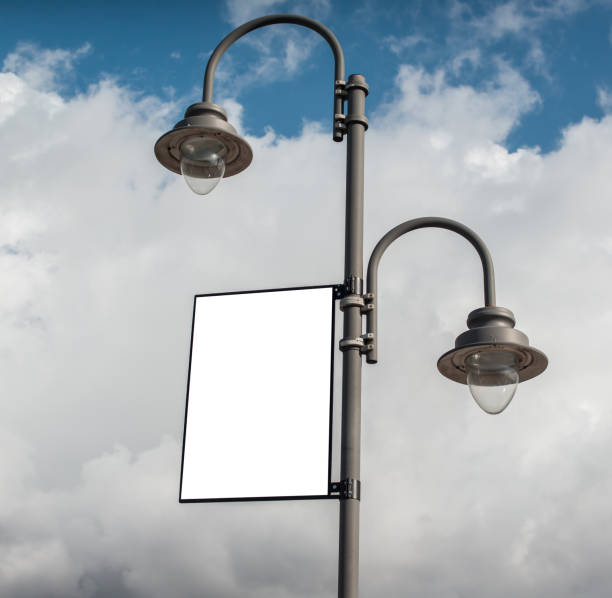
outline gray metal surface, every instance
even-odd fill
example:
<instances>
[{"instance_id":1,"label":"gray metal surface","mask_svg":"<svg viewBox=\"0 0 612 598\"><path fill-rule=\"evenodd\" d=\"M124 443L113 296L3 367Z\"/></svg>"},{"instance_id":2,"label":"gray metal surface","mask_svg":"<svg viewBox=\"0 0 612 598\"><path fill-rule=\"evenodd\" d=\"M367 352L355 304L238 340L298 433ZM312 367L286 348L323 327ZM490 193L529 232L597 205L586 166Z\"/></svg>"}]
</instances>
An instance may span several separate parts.
<instances>
[{"instance_id":1,"label":"gray metal surface","mask_svg":"<svg viewBox=\"0 0 612 598\"><path fill-rule=\"evenodd\" d=\"M211 55L204 77L203 101L189 108L184 119L171 131L160 138L156 145L156 155L162 164L175 172L180 172L180 146L184 139L195 134L213 135L223 142L228 152L225 176L230 176L247 167L252 157L251 149L229 124L223 110L212 103L214 76L220 58L233 43L247 33L264 26L283 23L304 26L320 34L330 44L335 60L333 94L334 142L347 137L345 250L344 285L335 296L343 298L342 307L344 321L342 379L341 479L336 488L360 488L361 380L361 354L365 352L368 363L377 363L377 272L380 259L389 245L400 236L418 228L435 227L453 231L467 239L479 253L483 270L485 307L472 313L468 322L470 330L458 337L455 348L442 356L438 362L439 370L450 379L465 383L465 358L478 349L497 350L503 349L519 353L522 381L545 370L547 360L543 353L529 346L527 337L513 328L514 320L510 310L495 307L495 284L492 260L484 243L472 230L453 220L433 217L407 221L388 232L375 247L368 265L367 292L363 297L363 262L364 136L369 124L365 114L365 101L369 86L362 75L351 75L346 83L344 79L344 56L338 40L331 31L316 21L299 15L278 14L255 19L239 27L224 38ZM358 598L359 542L359 492L340 492L338 598ZM367 317L367 334L362 334L362 315ZM348 100L348 114L344 115L344 102Z\"/></svg>"},{"instance_id":2,"label":"gray metal surface","mask_svg":"<svg viewBox=\"0 0 612 598\"><path fill-rule=\"evenodd\" d=\"M439 358L437 365L438 369L442 375L456 382L467 384L466 358L479 351L508 351L516 354L518 358L518 369L519 383L526 381L540 374L546 369L548 362L546 355L537 349L531 346L503 341L497 341L493 343L475 343L450 350Z\"/></svg>"},{"instance_id":3,"label":"gray metal surface","mask_svg":"<svg viewBox=\"0 0 612 598\"><path fill-rule=\"evenodd\" d=\"M361 286L363 275L363 223L364 201L364 141L366 126L363 121L365 117L365 100L367 93L367 85L362 75L350 75L348 89L346 200L345 242L345 285L351 288ZM349 479L360 480L361 408L361 355L359 346L345 348L343 355L341 464L341 480ZM354 497L340 499L339 555L338 598L358 598L359 543L359 500ZM343 310L345 339L361 337L362 331L361 305L348 303Z\"/></svg>"},{"instance_id":4,"label":"gray metal surface","mask_svg":"<svg viewBox=\"0 0 612 598\"><path fill-rule=\"evenodd\" d=\"M482 263L484 284L484 296L485 306L491 306L495 304L495 284L493 262L487 247L480 237L473 231L464 225L456 221L444 218L434 217L423 217L407 221L395 227L383 236L374 248L368 264L367 277L367 299L368 307L366 312L367 332L374 335L370 343L373 347L367 352L366 359L368 363L378 363L378 342L377 325L378 293L377 286L379 262L382 256L391 243L406 233L423 228L439 228L449 230L458 234L468 240L477 251Z\"/></svg>"},{"instance_id":5,"label":"gray metal surface","mask_svg":"<svg viewBox=\"0 0 612 598\"><path fill-rule=\"evenodd\" d=\"M248 143L238 135L233 126L227 122L226 112L219 106L210 102L200 102L190 106L185 113L185 118L177 123L173 129L160 137L155 145L155 155L161 164L177 174L181 174L180 165L181 156L180 147L185 140L193 136L216 137L226 148L224 159L225 167L224 177L234 176L249 166L252 160L252 151Z\"/></svg>"},{"instance_id":6,"label":"gray metal surface","mask_svg":"<svg viewBox=\"0 0 612 598\"><path fill-rule=\"evenodd\" d=\"M507 351L515 354L517 358L517 363L519 382L524 382L542 373L548 365L548 361L544 353L529 345L528 337L520 331L514 328L515 322L514 314L508 309L498 306L487 306L473 311L468 315L467 324L469 329L458 336L455 342L455 348L447 352L439 358L437 365L440 372L449 379L460 383L467 384L467 374L466 361L469 356L477 352L488 351Z\"/></svg>"},{"instance_id":7,"label":"gray metal surface","mask_svg":"<svg viewBox=\"0 0 612 598\"><path fill-rule=\"evenodd\" d=\"M212 102L215 72L220 59L227 49L236 41L249 32L262 27L275 24L292 24L308 28L318 33L327 41L334 55L334 88L333 111L334 132L333 137L334 141L342 141L344 128L344 85L345 69L343 52L339 42L334 34L326 27L317 21L300 15L288 14L276 14L254 19L244 24L233 31L222 40L215 49L208 62L205 73L203 91L203 101Z\"/></svg>"}]
</instances>

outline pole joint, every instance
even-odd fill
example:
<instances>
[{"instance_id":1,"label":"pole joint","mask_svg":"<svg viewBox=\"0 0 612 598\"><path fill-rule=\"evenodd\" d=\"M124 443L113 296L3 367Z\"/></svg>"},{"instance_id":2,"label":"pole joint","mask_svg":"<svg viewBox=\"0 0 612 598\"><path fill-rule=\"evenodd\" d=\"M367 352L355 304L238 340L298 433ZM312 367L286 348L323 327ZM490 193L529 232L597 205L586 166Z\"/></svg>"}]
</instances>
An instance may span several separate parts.
<instances>
[{"instance_id":1,"label":"pole joint","mask_svg":"<svg viewBox=\"0 0 612 598\"><path fill-rule=\"evenodd\" d=\"M356 124L354 123L360 124L364 126L364 130L367 130L369 126L369 122L366 116L361 114L349 114L344 118L345 122L345 127L347 127L351 124Z\"/></svg>"},{"instance_id":2,"label":"pole joint","mask_svg":"<svg viewBox=\"0 0 612 598\"><path fill-rule=\"evenodd\" d=\"M338 497L341 499L353 499L360 500L361 492L361 484L360 480L348 478L339 482L331 483L330 490L332 494L338 493Z\"/></svg>"},{"instance_id":3,"label":"pole joint","mask_svg":"<svg viewBox=\"0 0 612 598\"><path fill-rule=\"evenodd\" d=\"M347 92L352 89L359 89L365 92L366 97L369 92L369 87L365 80L365 78L361 75L351 75L349 79L349 83L344 86Z\"/></svg>"}]
</instances>

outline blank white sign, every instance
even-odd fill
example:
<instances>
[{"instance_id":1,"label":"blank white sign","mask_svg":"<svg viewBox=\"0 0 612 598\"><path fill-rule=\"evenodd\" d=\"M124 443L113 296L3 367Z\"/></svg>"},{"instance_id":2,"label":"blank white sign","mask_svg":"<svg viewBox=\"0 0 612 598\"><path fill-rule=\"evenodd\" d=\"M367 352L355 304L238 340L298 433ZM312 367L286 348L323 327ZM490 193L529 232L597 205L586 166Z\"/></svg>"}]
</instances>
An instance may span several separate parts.
<instances>
[{"instance_id":1,"label":"blank white sign","mask_svg":"<svg viewBox=\"0 0 612 598\"><path fill-rule=\"evenodd\" d=\"M195 304L180 497L180 501L322 496L328 494L329 466L333 315L333 288L325 287L195 297Z\"/></svg>"}]
</instances>

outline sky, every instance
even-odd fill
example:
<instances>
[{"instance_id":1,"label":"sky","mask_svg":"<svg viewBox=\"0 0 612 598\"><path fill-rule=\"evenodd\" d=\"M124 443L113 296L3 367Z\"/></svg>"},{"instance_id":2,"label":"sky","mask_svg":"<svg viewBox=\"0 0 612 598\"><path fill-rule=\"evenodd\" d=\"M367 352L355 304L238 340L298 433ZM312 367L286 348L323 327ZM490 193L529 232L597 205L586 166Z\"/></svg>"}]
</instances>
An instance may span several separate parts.
<instances>
[{"instance_id":1,"label":"sky","mask_svg":"<svg viewBox=\"0 0 612 598\"><path fill-rule=\"evenodd\" d=\"M465 388L439 376L435 363L464 329L468 312L483 305L479 258L466 241L446 231L424 230L403 237L384 254L379 275L379 364L364 365L362 446L361 595L417 598L607 597L612 583L611 562L612 416L608 370L612 254L610 165L612 161L612 5L604 0L377 2L230 0L193 4L24 2L3 6L0 22L0 329L0 486L0 593L12 598L331 597L336 595L338 505L334 500L238 503L178 504L178 487L193 298L194 294L338 283L343 278L345 145L331 142L332 59L328 48L314 33L286 25L251 33L222 57L214 95L253 149L254 161L242 174L223 180L210 197L198 197L154 160L153 145L200 96L205 60L223 36L247 19L275 12L296 12L318 19L332 29L344 47L348 73L362 73L368 81L365 186L365 258L382 235L401 221L423 216L453 217L474 229L487 242L495 264L499 304L512 310L531 343L549 356L549 369L519 387L511 405L499 417L484 414Z\"/></svg>"}]
</instances>

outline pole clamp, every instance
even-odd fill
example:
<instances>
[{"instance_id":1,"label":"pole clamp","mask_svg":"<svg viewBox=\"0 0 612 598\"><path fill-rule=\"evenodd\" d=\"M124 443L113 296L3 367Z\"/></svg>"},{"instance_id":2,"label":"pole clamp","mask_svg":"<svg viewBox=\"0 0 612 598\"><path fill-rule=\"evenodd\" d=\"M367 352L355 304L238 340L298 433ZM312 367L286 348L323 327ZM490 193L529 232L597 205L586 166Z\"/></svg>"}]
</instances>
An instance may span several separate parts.
<instances>
[{"instance_id":1,"label":"pole clamp","mask_svg":"<svg viewBox=\"0 0 612 598\"><path fill-rule=\"evenodd\" d=\"M333 136L334 140L338 141L342 141L343 137L347 132L346 116L340 113L338 114L334 114L334 127Z\"/></svg>"},{"instance_id":2,"label":"pole clamp","mask_svg":"<svg viewBox=\"0 0 612 598\"><path fill-rule=\"evenodd\" d=\"M349 114L345 120L345 126L347 127L351 124L359 124L363 125L365 130L367 130L369 126L369 121L365 115L355 114Z\"/></svg>"},{"instance_id":3,"label":"pole clamp","mask_svg":"<svg viewBox=\"0 0 612 598\"><path fill-rule=\"evenodd\" d=\"M369 343L374 339L374 333L366 333L356 338L344 338L339 341L339 349L343 352L350 349L358 348L362 354L371 351L373 348L373 344Z\"/></svg>"},{"instance_id":4,"label":"pole clamp","mask_svg":"<svg viewBox=\"0 0 612 598\"><path fill-rule=\"evenodd\" d=\"M335 483L331 483L330 490L332 494L338 493L340 499L353 499L360 500L361 490L361 484L360 480L353 479L349 478Z\"/></svg>"},{"instance_id":5,"label":"pole clamp","mask_svg":"<svg viewBox=\"0 0 612 598\"><path fill-rule=\"evenodd\" d=\"M367 314L375 309L374 300L374 293L367 293L363 295L363 299L364 303L361 309L361 314Z\"/></svg>"},{"instance_id":6,"label":"pole clamp","mask_svg":"<svg viewBox=\"0 0 612 598\"><path fill-rule=\"evenodd\" d=\"M362 354L367 353L372 350L373 350L374 346L372 342L374 339L374 333L366 333L361 335L362 340L363 338L364 344L360 351Z\"/></svg>"},{"instance_id":7,"label":"pole clamp","mask_svg":"<svg viewBox=\"0 0 612 598\"><path fill-rule=\"evenodd\" d=\"M364 340L360 337L358 338L344 338L339 341L339 349L343 352L350 349L357 348L361 351L364 346Z\"/></svg>"},{"instance_id":8,"label":"pole clamp","mask_svg":"<svg viewBox=\"0 0 612 598\"><path fill-rule=\"evenodd\" d=\"M366 96L368 95L369 91L369 87L365 80L366 79L359 75L351 75L349 83L345 85L345 89L347 92L352 89L359 89L365 92Z\"/></svg>"},{"instance_id":9,"label":"pole clamp","mask_svg":"<svg viewBox=\"0 0 612 598\"><path fill-rule=\"evenodd\" d=\"M342 80L334 80L334 104L333 127L333 140L341 143L348 130L344 113L344 103L347 97L346 85L346 81Z\"/></svg>"},{"instance_id":10,"label":"pole clamp","mask_svg":"<svg viewBox=\"0 0 612 598\"><path fill-rule=\"evenodd\" d=\"M341 298L339 306L341 311L343 311L347 308L352 307L359 307L362 311L365 304L364 300L360 295L351 294Z\"/></svg>"},{"instance_id":11,"label":"pole clamp","mask_svg":"<svg viewBox=\"0 0 612 598\"><path fill-rule=\"evenodd\" d=\"M357 295L361 297L362 293L363 285L363 280L358 277L353 276L345 279L344 283L334 286L334 293L336 299L342 299L350 295Z\"/></svg>"},{"instance_id":12,"label":"pole clamp","mask_svg":"<svg viewBox=\"0 0 612 598\"><path fill-rule=\"evenodd\" d=\"M354 276L346 278L344 283L345 289L345 294L350 295L352 294L361 296L363 291L363 281L360 277Z\"/></svg>"}]
</instances>

